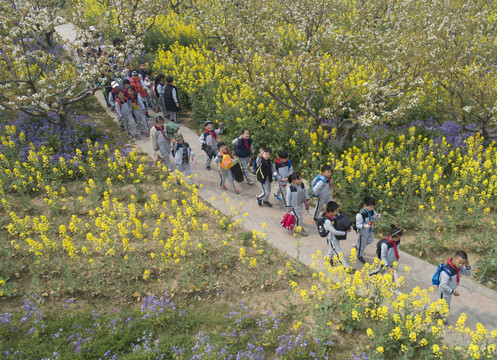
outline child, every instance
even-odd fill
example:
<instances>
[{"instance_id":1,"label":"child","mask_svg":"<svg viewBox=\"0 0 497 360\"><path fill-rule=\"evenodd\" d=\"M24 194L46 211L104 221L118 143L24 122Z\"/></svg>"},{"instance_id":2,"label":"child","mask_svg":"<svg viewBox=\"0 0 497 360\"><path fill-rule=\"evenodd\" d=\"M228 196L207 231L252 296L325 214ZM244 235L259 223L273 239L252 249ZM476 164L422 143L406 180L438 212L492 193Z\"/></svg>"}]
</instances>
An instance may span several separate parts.
<instances>
[{"instance_id":1,"label":"child","mask_svg":"<svg viewBox=\"0 0 497 360\"><path fill-rule=\"evenodd\" d=\"M338 214L339 204L333 201L329 201L326 206L326 218L323 224L324 229L327 231L327 241L329 245L328 256L331 265L334 266L335 264L334 257L337 256L337 260L344 268L348 269L349 267L346 261L340 246L340 243L336 236L342 236L346 235L346 231L340 231L335 228L336 223L336 219ZM351 229L347 230L351 232Z\"/></svg>"},{"instance_id":2,"label":"child","mask_svg":"<svg viewBox=\"0 0 497 360\"><path fill-rule=\"evenodd\" d=\"M214 159L215 162L219 164L219 169L221 180L220 186L223 191L227 190L225 183L226 177L232 189L233 193L238 194L238 190L236 190L233 178L231 173L231 169L225 169L221 167L221 163L223 159L223 155L230 155L229 151L227 147L222 141L217 144L218 148L218 152Z\"/></svg>"},{"instance_id":3,"label":"child","mask_svg":"<svg viewBox=\"0 0 497 360\"><path fill-rule=\"evenodd\" d=\"M302 181L302 176L299 172L295 172L288 176L288 182L292 184L287 188L286 198L285 202L288 213L292 213L296 218L296 227L300 226L301 230L300 234L305 237L309 236L303 227L302 203L308 208L310 199L305 186Z\"/></svg>"},{"instance_id":4,"label":"child","mask_svg":"<svg viewBox=\"0 0 497 360\"><path fill-rule=\"evenodd\" d=\"M148 70L147 74L144 80L144 83L147 89L147 102L151 108L152 108L155 113L158 113L160 107L159 100L156 94L155 89L155 78L153 70Z\"/></svg>"},{"instance_id":5,"label":"child","mask_svg":"<svg viewBox=\"0 0 497 360\"><path fill-rule=\"evenodd\" d=\"M160 151L164 162L166 163L167 171L171 172L173 167L170 158L171 150L171 146L170 142L175 142L174 138L169 139L166 135L164 125L165 120L161 115L156 118L156 124L151 128L150 132L150 136L152 144L154 151Z\"/></svg>"},{"instance_id":6,"label":"child","mask_svg":"<svg viewBox=\"0 0 497 360\"><path fill-rule=\"evenodd\" d=\"M146 116L145 115L146 111L145 109L145 105L141 96L138 92L136 92L133 86L128 87L129 101L130 106L131 104L133 114L136 121L136 124L140 126L142 130L141 129L141 134L148 137L150 129L149 128Z\"/></svg>"},{"instance_id":7,"label":"child","mask_svg":"<svg viewBox=\"0 0 497 360\"><path fill-rule=\"evenodd\" d=\"M157 97L159 98L163 114L166 116L166 112L164 96L165 86L165 82L164 84L165 79L165 75L163 74L158 74L155 80L155 92Z\"/></svg>"},{"instance_id":8,"label":"child","mask_svg":"<svg viewBox=\"0 0 497 360\"><path fill-rule=\"evenodd\" d=\"M124 93L125 96L128 97L129 97L128 89L131 85L130 80L126 79L125 79L123 80L122 81L122 86Z\"/></svg>"},{"instance_id":9,"label":"child","mask_svg":"<svg viewBox=\"0 0 497 360\"><path fill-rule=\"evenodd\" d=\"M232 144L235 145L235 155L238 157L244 177L249 185L253 185L254 181L250 178L248 167L250 159L254 152L252 139L250 136L250 132L248 128L242 129L241 135L232 141Z\"/></svg>"},{"instance_id":10,"label":"child","mask_svg":"<svg viewBox=\"0 0 497 360\"><path fill-rule=\"evenodd\" d=\"M450 309L450 305L452 296L458 296L461 294L456 289L459 284L460 278L460 274L468 276L471 275L471 267L466 252L462 251L457 251L453 258L448 259L444 267L443 271L440 271L440 283L438 287L438 293L441 299L445 299Z\"/></svg>"},{"instance_id":11,"label":"child","mask_svg":"<svg viewBox=\"0 0 497 360\"><path fill-rule=\"evenodd\" d=\"M278 188L277 192L273 194L277 201L282 200L279 198L280 194L285 202L285 197L286 191L285 189L289 181L288 182L289 175L293 174L293 167L290 160L287 151L281 151L278 153L278 157L274 165L276 174L276 179L278 184Z\"/></svg>"},{"instance_id":12,"label":"child","mask_svg":"<svg viewBox=\"0 0 497 360\"><path fill-rule=\"evenodd\" d=\"M178 117L177 115L180 110L180 106L178 98L177 89L173 84L174 79L171 75L165 78L167 83L163 92L165 109L167 113L166 116L172 121L178 123Z\"/></svg>"},{"instance_id":13,"label":"child","mask_svg":"<svg viewBox=\"0 0 497 360\"><path fill-rule=\"evenodd\" d=\"M144 80L147 74L146 63L140 63L139 65L139 69L137 71L141 79Z\"/></svg>"},{"instance_id":14,"label":"child","mask_svg":"<svg viewBox=\"0 0 497 360\"><path fill-rule=\"evenodd\" d=\"M199 140L203 150L206 152L207 156L206 166L207 170L211 170L210 165L213 158L215 158L218 151L217 135L221 134L223 131L222 122L219 123L219 128L216 130L214 130L212 121L206 121L204 125L205 130L203 134L200 136Z\"/></svg>"},{"instance_id":15,"label":"child","mask_svg":"<svg viewBox=\"0 0 497 360\"><path fill-rule=\"evenodd\" d=\"M172 153L176 165L176 169L182 173L185 177L189 177L189 184L192 185L193 183L193 178L191 175L191 171L189 162L190 158L194 161L195 155L187 142L185 142L183 137L181 133L177 133L174 137L177 143L173 146ZM179 179L178 182L179 185Z\"/></svg>"},{"instance_id":16,"label":"child","mask_svg":"<svg viewBox=\"0 0 497 360\"><path fill-rule=\"evenodd\" d=\"M133 112L129 100L125 97L124 92L120 89L116 90L117 97L115 106L119 121L123 123L129 136L134 136L137 140L141 140L138 134L136 129L136 125L132 114Z\"/></svg>"},{"instance_id":17,"label":"child","mask_svg":"<svg viewBox=\"0 0 497 360\"><path fill-rule=\"evenodd\" d=\"M111 106L111 111L115 111L115 105L116 99L117 97L116 92L119 87L119 83L116 81L112 81L111 84L112 90L109 92L108 101Z\"/></svg>"},{"instance_id":18,"label":"child","mask_svg":"<svg viewBox=\"0 0 497 360\"><path fill-rule=\"evenodd\" d=\"M262 202L266 206L271 208L272 206L268 201L271 190L272 175L273 171L270 156L271 158L271 150L267 148L260 148L260 155L257 157L256 162L257 171L256 172L257 180L261 183L262 193L256 196L257 202L259 206L262 206Z\"/></svg>"},{"instance_id":19,"label":"child","mask_svg":"<svg viewBox=\"0 0 497 360\"><path fill-rule=\"evenodd\" d=\"M402 229L399 228L392 224L387 239L380 240L379 244L380 246L380 258L384 263L381 268L386 268L390 272L394 272L394 279L397 275L396 266L394 266L394 262L398 262L399 258L399 251L398 247L403 233Z\"/></svg>"},{"instance_id":20,"label":"child","mask_svg":"<svg viewBox=\"0 0 497 360\"><path fill-rule=\"evenodd\" d=\"M132 75L130 79L131 86L135 87L134 88L134 91L140 95L145 106L145 111L147 111L147 103L146 101L147 97L147 93L146 86L142 79L137 71L133 71L131 75ZM147 126L147 130L148 132L148 128Z\"/></svg>"},{"instance_id":21,"label":"child","mask_svg":"<svg viewBox=\"0 0 497 360\"><path fill-rule=\"evenodd\" d=\"M315 211L313 217L314 221L317 222L319 214L323 205L329 203L327 202L333 201L332 196L331 173L331 165L323 165L321 168L321 173L312 181L312 185L311 194L319 199L317 201Z\"/></svg>"},{"instance_id":22,"label":"child","mask_svg":"<svg viewBox=\"0 0 497 360\"><path fill-rule=\"evenodd\" d=\"M371 196L366 196L363 201L363 207L360 212L356 216L356 226L358 234L358 243L352 246L357 249L357 259L363 264L365 264L365 260L363 256L366 246L370 245L374 240L373 228L374 228L373 221L381 219L381 215L376 212L374 208L376 203L375 199Z\"/></svg>"}]
</instances>

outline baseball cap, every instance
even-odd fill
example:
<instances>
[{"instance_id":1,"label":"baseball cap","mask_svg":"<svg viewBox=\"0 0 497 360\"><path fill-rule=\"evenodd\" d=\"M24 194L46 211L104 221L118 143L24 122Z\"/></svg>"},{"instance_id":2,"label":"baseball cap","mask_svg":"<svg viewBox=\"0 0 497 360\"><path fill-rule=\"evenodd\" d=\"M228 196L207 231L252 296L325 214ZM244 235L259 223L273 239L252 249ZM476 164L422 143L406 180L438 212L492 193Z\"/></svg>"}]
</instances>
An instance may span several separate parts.
<instances>
[{"instance_id":1,"label":"baseball cap","mask_svg":"<svg viewBox=\"0 0 497 360\"><path fill-rule=\"evenodd\" d=\"M119 85L117 81L112 81L111 86L113 88L119 87Z\"/></svg>"}]
</instances>

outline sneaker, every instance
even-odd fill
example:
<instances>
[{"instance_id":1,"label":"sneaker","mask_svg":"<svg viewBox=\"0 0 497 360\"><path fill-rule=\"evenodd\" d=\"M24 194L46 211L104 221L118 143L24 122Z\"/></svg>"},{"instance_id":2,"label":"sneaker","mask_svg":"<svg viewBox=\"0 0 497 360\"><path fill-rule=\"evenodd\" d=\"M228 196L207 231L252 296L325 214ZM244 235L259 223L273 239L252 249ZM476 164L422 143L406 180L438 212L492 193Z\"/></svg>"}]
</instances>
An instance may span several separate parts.
<instances>
[{"instance_id":1,"label":"sneaker","mask_svg":"<svg viewBox=\"0 0 497 360\"><path fill-rule=\"evenodd\" d=\"M211 169L210 165L206 165L206 168L209 172Z\"/></svg>"},{"instance_id":2,"label":"sneaker","mask_svg":"<svg viewBox=\"0 0 497 360\"><path fill-rule=\"evenodd\" d=\"M224 186L219 187L221 188L221 190L225 191L228 189Z\"/></svg>"},{"instance_id":3,"label":"sneaker","mask_svg":"<svg viewBox=\"0 0 497 360\"><path fill-rule=\"evenodd\" d=\"M135 138L137 140L141 140L141 137L138 135L136 135Z\"/></svg>"},{"instance_id":4,"label":"sneaker","mask_svg":"<svg viewBox=\"0 0 497 360\"><path fill-rule=\"evenodd\" d=\"M252 185L254 185L254 181L250 179L247 179L247 184Z\"/></svg>"},{"instance_id":5,"label":"sneaker","mask_svg":"<svg viewBox=\"0 0 497 360\"><path fill-rule=\"evenodd\" d=\"M261 198L260 200L258 196L256 196L256 199L259 206L262 206L262 203Z\"/></svg>"},{"instance_id":6,"label":"sneaker","mask_svg":"<svg viewBox=\"0 0 497 360\"><path fill-rule=\"evenodd\" d=\"M270 208L272 208L272 204L269 203L269 201L264 201L264 203L263 201L264 205Z\"/></svg>"},{"instance_id":7,"label":"sneaker","mask_svg":"<svg viewBox=\"0 0 497 360\"><path fill-rule=\"evenodd\" d=\"M398 296L399 296L403 293L397 289L394 289L393 292L395 294Z\"/></svg>"},{"instance_id":8,"label":"sneaker","mask_svg":"<svg viewBox=\"0 0 497 360\"><path fill-rule=\"evenodd\" d=\"M276 193L273 194L275 198L277 201L281 201L281 198L276 195Z\"/></svg>"},{"instance_id":9,"label":"sneaker","mask_svg":"<svg viewBox=\"0 0 497 360\"><path fill-rule=\"evenodd\" d=\"M358 256L357 259L357 260L363 264L367 263L366 262L364 258L362 256Z\"/></svg>"},{"instance_id":10,"label":"sneaker","mask_svg":"<svg viewBox=\"0 0 497 360\"><path fill-rule=\"evenodd\" d=\"M300 233L301 236L306 237L309 235L306 231L302 229Z\"/></svg>"},{"instance_id":11,"label":"sneaker","mask_svg":"<svg viewBox=\"0 0 497 360\"><path fill-rule=\"evenodd\" d=\"M233 189L233 193L236 194L240 193L239 192L237 189Z\"/></svg>"}]
</instances>

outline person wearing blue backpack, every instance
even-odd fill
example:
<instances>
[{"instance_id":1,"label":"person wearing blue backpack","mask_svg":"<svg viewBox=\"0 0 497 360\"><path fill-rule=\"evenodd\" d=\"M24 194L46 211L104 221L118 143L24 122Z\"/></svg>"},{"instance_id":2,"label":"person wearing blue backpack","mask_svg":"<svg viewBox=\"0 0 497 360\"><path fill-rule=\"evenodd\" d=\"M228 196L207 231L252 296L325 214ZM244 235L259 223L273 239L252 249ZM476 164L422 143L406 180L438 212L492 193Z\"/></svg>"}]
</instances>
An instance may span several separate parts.
<instances>
[{"instance_id":1,"label":"person wearing blue backpack","mask_svg":"<svg viewBox=\"0 0 497 360\"><path fill-rule=\"evenodd\" d=\"M323 165L321 168L321 173L314 178L311 184L311 197L317 197L317 201L316 206L313 217L315 223L317 221L320 213L323 206L327 204L331 201L333 201L332 196L331 173L332 169L330 165Z\"/></svg>"},{"instance_id":2,"label":"person wearing blue backpack","mask_svg":"<svg viewBox=\"0 0 497 360\"><path fill-rule=\"evenodd\" d=\"M439 298L446 301L450 311L450 305L452 296L458 296L461 294L456 290L459 284L461 274L467 276L471 275L471 267L469 262L467 253L463 251L457 251L454 257L447 260L446 264L439 266L432 281L435 286L438 281L438 290Z\"/></svg>"},{"instance_id":3,"label":"person wearing blue backpack","mask_svg":"<svg viewBox=\"0 0 497 360\"><path fill-rule=\"evenodd\" d=\"M251 178L250 173L248 168L251 157L254 153L253 145L253 141L250 135L250 130L247 128L243 128L240 136L233 140L232 143L235 147L235 155L238 157L243 174L246 180L249 185L253 185L255 183Z\"/></svg>"}]
</instances>

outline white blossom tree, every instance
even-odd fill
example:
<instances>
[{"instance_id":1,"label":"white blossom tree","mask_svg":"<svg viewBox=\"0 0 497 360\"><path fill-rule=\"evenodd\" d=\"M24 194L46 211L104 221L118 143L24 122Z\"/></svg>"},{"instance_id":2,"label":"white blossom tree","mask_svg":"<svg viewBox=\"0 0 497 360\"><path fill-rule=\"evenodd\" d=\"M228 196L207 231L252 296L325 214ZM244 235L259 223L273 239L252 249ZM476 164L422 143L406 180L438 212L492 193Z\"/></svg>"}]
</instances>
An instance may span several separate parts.
<instances>
[{"instance_id":1,"label":"white blossom tree","mask_svg":"<svg viewBox=\"0 0 497 360\"><path fill-rule=\"evenodd\" d=\"M50 13L52 6L39 6L29 0L17 3L2 2L0 18L0 50L0 108L4 108L22 111L32 116L42 117L48 121L62 125L66 124L68 112L72 104L95 92L101 86L100 77L103 69L120 72L132 49L140 48L131 36L120 50L109 46L102 55L91 51L84 53L78 52L79 45L65 40L55 31L56 26L61 24L61 20L56 14ZM79 36L82 43L92 38L92 33L82 30Z\"/></svg>"}]
</instances>

